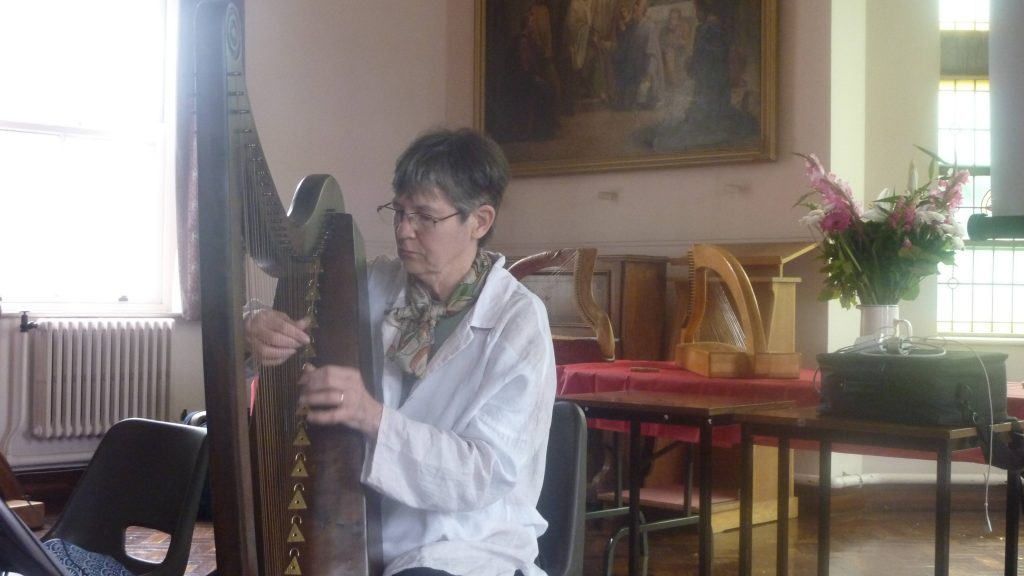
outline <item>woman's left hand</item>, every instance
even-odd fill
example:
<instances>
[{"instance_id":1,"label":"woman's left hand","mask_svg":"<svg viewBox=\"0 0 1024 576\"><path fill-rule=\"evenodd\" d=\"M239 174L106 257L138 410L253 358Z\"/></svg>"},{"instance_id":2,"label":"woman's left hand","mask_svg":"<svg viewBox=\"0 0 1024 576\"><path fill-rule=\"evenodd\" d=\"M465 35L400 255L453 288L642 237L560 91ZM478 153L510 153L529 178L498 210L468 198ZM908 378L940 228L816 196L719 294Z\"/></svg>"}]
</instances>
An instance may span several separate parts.
<instances>
[{"instance_id":1,"label":"woman's left hand","mask_svg":"<svg viewBox=\"0 0 1024 576\"><path fill-rule=\"evenodd\" d=\"M321 425L342 424L361 432L371 439L376 437L383 411L382 405L373 398L366 389L360 371L350 367L330 365L317 368L307 364L298 383L301 388L299 401L310 408L306 419L311 423Z\"/></svg>"}]
</instances>

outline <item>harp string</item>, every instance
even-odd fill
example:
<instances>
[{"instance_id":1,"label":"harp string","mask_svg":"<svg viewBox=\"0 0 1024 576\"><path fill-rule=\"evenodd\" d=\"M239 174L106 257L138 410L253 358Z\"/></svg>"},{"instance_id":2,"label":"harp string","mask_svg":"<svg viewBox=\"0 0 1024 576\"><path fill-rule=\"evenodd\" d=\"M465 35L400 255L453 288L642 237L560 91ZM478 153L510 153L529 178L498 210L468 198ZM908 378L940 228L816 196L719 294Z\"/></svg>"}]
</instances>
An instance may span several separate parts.
<instances>
[{"instance_id":1,"label":"harp string","mask_svg":"<svg viewBox=\"0 0 1024 576\"><path fill-rule=\"evenodd\" d=\"M259 503L257 511L263 544L260 548L263 557L262 565L273 568L267 573L282 573L295 551L302 552L296 544L288 542L293 517L303 518L304 510L288 510L295 494L305 495L304 483L290 476L297 457L293 441L297 432L296 414L297 394L294 384L301 370L301 360L294 357L278 367L261 367L251 415L251 433L254 461L254 482ZM244 219L246 246L245 288L247 299L274 303L275 307L294 318L301 318L296 307L303 301L303 285L311 280L304 274L306 266L295 264L294 254L289 254L287 260L293 263L278 279L263 271L256 261L270 259L279 262L284 260L275 253L290 245L281 233L285 224L268 216L276 211L265 209L267 202L280 202L258 145L250 143L244 147L243 169Z\"/></svg>"},{"instance_id":2,"label":"harp string","mask_svg":"<svg viewBox=\"0 0 1024 576\"><path fill-rule=\"evenodd\" d=\"M577 304L577 299L573 291L575 283L563 281L566 277L573 278L579 265L579 253L575 250L566 250L561 252L552 265L547 266L525 276L522 280L527 287L544 302L551 322L559 325L570 324L570 330L579 331L578 336L589 336L589 332L584 329L584 320ZM564 317L560 318L550 317L553 311L570 311L575 315L571 318Z\"/></svg>"},{"instance_id":3,"label":"harp string","mask_svg":"<svg viewBox=\"0 0 1024 576\"><path fill-rule=\"evenodd\" d=\"M727 343L742 349L745 345L745 333L735 307L719 275L712 272L708 276L707 305L707 311L698 333L698 341Z\"/></svg>"}]
</instances>

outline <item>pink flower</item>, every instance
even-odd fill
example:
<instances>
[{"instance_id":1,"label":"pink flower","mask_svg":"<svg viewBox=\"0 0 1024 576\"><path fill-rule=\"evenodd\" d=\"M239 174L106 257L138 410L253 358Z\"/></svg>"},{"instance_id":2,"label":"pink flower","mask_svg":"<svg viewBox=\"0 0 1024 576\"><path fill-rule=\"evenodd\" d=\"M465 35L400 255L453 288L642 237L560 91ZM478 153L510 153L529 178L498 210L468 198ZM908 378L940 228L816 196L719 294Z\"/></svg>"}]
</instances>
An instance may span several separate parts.
<instances>
[{"instance_id":1,"label":"pink flower","mask_svg":"<svg viewBox=\"0 0 1024 576\"><path fill-rule=\"evenodd\" d=\"M803 195L797 204L808 207L808 214L800 222L816 228L825 236L820 246L826 279L821 298L838 300L847 309L856 303L888 303L916 296L918 282L937 270L938 263L952 264L954 250L963 249L964 225L954 220L953 214L962 201L962 188L970 179L966 170L948 174L918 188L916 171L911 163L907 190L900 192L884 190L865 212L854 199L850 185L833 173L827 172L816 155L801 155L805 160L806 174L811 184L811 191Z\"/></svg>"},{"instance_id":2,"label":"pink flower","mask_svg":"<svg viewBox=\"0 0 1024 576\"><path fill-rule=\"evenodd\" d=\"M827 212L820 222L820 227L825 234L833 234L844 231L850 227L854 220L850 211L844 208L840 208Z\"/></svg>"},{"instance_id":3,"label":"pink flower","mask_svg":"<svg viewBox=\"0 0 1024 576\"><path fill-rule=\"evenodd\" d=\"M943 199L951 212L958 209L962 201L962 187L970 180L970 173L966 170L959 170L951 180L947 182L947 187L944 192Z\"/></svg>"},{"instance_id":4,"label":"pink flower","mask_svg":"<svg viewBox=\"0 0 1024 576\"><path fill-rule=\"evenodd\" d=\"M827 186L828 179L824 168L815 154L804 156L805 160L805 171L813 189L820 191Z\"/></svg>"},{"instance_id":5,"label":"pink flower","mask_svg":"<svg viewBox=\"0 0 1024 576\"><path fill-rule=\"evenodd\" d=\"M890 225L893 229L909 231L913 228L916 211L915 206L905 198L902 198L895 203L889 216L889 221Z\"/></svg>"}]
</instances>

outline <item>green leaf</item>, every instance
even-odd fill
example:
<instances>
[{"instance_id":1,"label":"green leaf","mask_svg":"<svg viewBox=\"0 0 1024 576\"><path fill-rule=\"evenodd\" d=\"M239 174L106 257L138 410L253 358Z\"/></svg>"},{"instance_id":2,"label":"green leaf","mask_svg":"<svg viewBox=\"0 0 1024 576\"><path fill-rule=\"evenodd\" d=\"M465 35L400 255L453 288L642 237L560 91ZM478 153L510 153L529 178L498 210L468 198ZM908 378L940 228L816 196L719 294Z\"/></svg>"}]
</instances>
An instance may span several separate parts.
<instances>
[{"instance_id":1,"label":"green leaf","mask_svg":"<svg viewBox=\"0 0 1024 576\"><path fill-rule=\"evenodd\" d=\"M812 190L799 197L795 204L791 207L795 207L802 206L811 209L817 209L818 205L811 203L806 201L809 197L818 195L819 194L816 190Z\"/></svg>"}]
</instances>

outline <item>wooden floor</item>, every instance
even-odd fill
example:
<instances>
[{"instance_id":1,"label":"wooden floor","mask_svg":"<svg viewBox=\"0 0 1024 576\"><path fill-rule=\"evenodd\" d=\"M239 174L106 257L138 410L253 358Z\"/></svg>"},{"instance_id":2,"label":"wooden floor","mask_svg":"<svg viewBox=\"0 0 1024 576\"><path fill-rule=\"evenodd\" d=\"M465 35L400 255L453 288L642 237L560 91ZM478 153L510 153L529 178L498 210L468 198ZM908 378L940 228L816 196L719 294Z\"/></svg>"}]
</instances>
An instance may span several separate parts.
<instances>
[{"instance_id":1,"label":"wooden floor","mask_svg":"<svg viewBox=\"0 0 1024 576\"><path fill-rule=\"evenodd\" d=\"M926 575L934 573L934 488L927 486L868 486L860 488L847 488L834 491L830 570L833 576ZM986 533L983 487L954 487L950 573L954 576L1003 575L1004 500L1001 486L991 488L989 505L993 531ZM693 526L651 534L650 576L673 576L697 573L697 536ZM801 576L815 574L817 531L813 497L801 490L800 518L791 521L790 574ZM605 542L618 526L616 518L588 522L584 576L604 575ZM754 574L775 574L775 524L767 524L754 528ZM738 531L730 531L715 535L714 574L736 574L738 569ZM211 526L204 524L197 527L188 574L206 575L214 566ZM613 574L626 575L627 546L623 540L616 552ZM143 539L134 544L143 555L159 547L159 542L148 542Z\"/></svg>"},{"instance_id":2,"label":"wooden floor","mask_svg":"<svg viewBox=\"0 0 1024 576\"><path fill-rule=\"evenodd\" d=\"M834 576L877 575L913 576L934 574L934 486L869 486L862 488L848 488L833 492L831 536L830 574ZM990 504L993 532L986 533L983 491L981 487L956 487L954 495L951 534L950 574L954 576L1003 575L1005 518L1005 501L1001 486L991 491ZM656 576L696 574L698 565L696 528L688 527L651 534L649 574ZM801 492L800 516L790 523L789 573L795 576L816 574L817 526L813 495ZM776 574L776 524L754 527L753 574ZM715 534L714 574L738 574L738 530ZM588 526L588 544L584 571L587 576L603 575L605 543L600 536L611 531L595 523ZM627 574L627 548L621 544L622 551L616 554L614 574Z\"/></svg>"}]
</instances>

